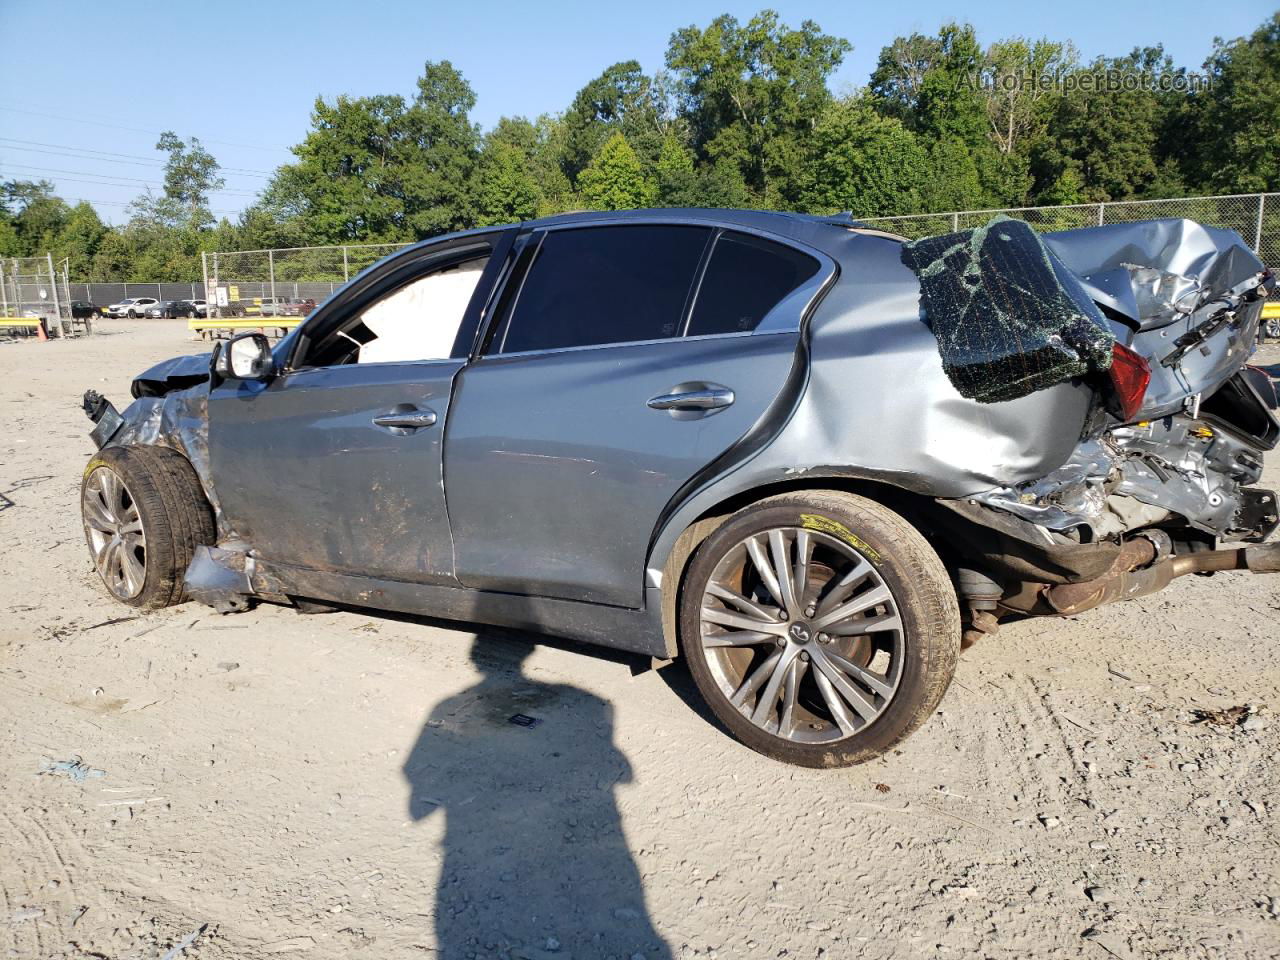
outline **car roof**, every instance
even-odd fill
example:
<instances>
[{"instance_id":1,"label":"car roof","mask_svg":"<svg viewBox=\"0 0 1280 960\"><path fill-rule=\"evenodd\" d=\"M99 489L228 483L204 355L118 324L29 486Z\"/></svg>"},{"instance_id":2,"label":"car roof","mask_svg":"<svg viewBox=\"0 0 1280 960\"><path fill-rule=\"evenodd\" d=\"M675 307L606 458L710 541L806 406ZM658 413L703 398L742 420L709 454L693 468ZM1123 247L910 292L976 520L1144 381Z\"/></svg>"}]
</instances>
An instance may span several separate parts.
<instances>
[{"instance_id":1,"label":"car roof","mask_svg":"<svg viewBox=\"0 0 1280 960\"><path fill-rule=\"evenodd\" d=\"M858 221L848 213L817 215L780 211L727 208L692 208L648 208L610 212L582 211L555 215L521 223L521 228L537 228L579 223L631 221L635 222L684 220L692 222L705 221L709 223L740 227L786 237L821 247L823 238L833 238L856 232L885 237L892 236Z\"/></svg>"}]
</instances>

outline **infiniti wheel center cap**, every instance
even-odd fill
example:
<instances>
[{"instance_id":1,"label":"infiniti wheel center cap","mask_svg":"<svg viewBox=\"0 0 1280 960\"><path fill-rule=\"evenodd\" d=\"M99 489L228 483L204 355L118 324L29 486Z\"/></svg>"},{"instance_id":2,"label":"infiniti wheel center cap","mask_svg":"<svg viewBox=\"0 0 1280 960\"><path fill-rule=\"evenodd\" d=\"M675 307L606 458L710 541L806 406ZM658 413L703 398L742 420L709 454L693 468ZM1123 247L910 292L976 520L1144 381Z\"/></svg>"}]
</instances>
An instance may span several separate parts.
<instances>
[{"instance_id":1,"label":"infiniti wheel center cap","mask_svg":"<svg viewBox=\"0 0 1280 960\"><path fill-rule=\"evenodd\" d=\"M808 643L813 638L813 631L809 624L800 621L796 621L791 624L788 630L788 635L793 642L800 644Z\"/></svg>"}]
</instances>

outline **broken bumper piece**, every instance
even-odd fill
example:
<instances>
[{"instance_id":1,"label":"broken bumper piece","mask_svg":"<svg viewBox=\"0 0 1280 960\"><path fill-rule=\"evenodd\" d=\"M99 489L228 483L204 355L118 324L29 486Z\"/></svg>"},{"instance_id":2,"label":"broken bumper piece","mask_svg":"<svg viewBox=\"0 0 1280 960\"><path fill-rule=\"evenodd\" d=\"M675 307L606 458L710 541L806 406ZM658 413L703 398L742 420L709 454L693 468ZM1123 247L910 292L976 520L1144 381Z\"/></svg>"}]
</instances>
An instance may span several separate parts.
<instances>
[{"instance_id":1,"label":"broken bumper piece","mask_svg":"<svg viewBox=\"0 0 1280 960\"><path fill-rule=\"evenodd\" d=\"M94 422L95 426L91 432L91 438L99 450L107 444L123 425L123 419L112 403L96 391L88 390L84 395L82 403L86 415Z\"/></svg>"},{"instance_id":2,"label":"broken bumper piece","mask_svg":"<svg viewBox=\"0 0 1280 960\"><path fill-rule=\"evenodd\" d=\"M240 612L248 609L250 596L255 592L251 583L252 559L245 551L224 549L216 546L197 546L185 576L185 589L190 598L213 608L220 613Z\"/></svg>"}]
</instances>

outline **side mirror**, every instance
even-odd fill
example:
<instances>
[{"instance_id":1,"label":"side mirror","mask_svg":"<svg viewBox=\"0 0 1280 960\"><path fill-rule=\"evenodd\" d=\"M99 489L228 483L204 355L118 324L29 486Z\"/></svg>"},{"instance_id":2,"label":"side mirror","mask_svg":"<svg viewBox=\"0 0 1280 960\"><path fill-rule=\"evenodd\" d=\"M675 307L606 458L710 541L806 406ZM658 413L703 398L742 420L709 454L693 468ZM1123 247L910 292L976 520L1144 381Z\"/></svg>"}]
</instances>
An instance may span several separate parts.
<instances>
[{"instance_id":1,"label":"side mirror","mask_svg":"<svg viewBox=\"0 0 1280 960\"><path fill-rule=\"evenodd\" d=\"M267 381L274 375L274 363L269 341L261 333L249 333L232 338L215 353L213 360L214 369L221 378L229 379Z\"/></svg>"}]
</instances>

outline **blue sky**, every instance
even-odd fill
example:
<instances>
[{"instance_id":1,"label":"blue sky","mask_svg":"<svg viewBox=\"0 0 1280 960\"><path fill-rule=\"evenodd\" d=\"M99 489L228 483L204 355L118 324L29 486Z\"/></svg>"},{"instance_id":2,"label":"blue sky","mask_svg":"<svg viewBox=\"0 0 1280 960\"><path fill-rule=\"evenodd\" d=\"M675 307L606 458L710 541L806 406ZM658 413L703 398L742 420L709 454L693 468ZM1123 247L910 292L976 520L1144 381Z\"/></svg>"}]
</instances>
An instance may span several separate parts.
<instances>
[{"instance_id":1,"label":"blue sky","mask_svg":"<svg viewBox=\"0 0 1280 960\"><path fill-rule=\"evenodd\" d=\"M112 223L125 220L125 204L161 176L154 140L162 129L200 137L228 171L226 191L214 197L214 209L234 216L266 182L265 174L290 158L288 147L304 138L315 96L411 93L424 60L450 59L465 74L479 96L473 118L488 128L501 116L561 111L580 87L611 63L634 57L650 72L660 67L671 31L728 12L744 20L769 4L792 26L808 18L854 45L832 85L836 91L865 84L881 48L898 35L933 31L949 18L972 21L983 43L1013 35L1074 41L1084 58L1125 53L1136 45L1161 42L1178 63L1197 70L1210 51L1213 36L1235 37L1252 32L1275 8L1260 0L1038 3L842 2L836 0L760 3L649 0L623 5L573 0L507 4L484 2L334 2L330 0L191 3L0 0L5 69L0 87L0 179L50 178L66 198L87 198Z\"/></svg>"}]
</instances>

